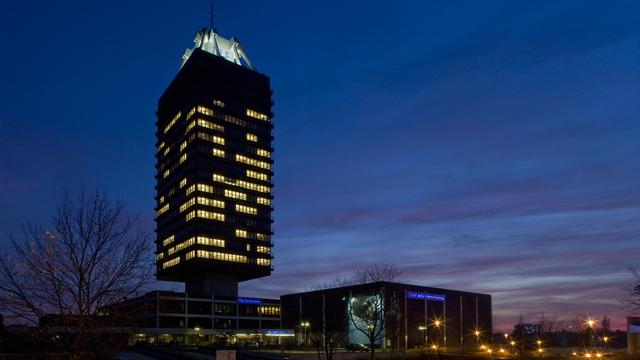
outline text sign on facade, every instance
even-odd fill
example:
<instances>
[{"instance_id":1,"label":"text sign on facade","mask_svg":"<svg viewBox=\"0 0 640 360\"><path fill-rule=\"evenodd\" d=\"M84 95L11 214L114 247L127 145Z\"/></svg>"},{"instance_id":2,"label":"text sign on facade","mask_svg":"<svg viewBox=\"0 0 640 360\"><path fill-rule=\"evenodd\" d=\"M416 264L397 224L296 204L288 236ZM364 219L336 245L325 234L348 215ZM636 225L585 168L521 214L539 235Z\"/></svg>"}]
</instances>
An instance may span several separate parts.
<instances>
[{"instance_id":1,"label":"text sign on facade","mask_svg":"<svg viewBox=\"0 0 640 360\"><path fill-rule=\"evenodd\" d=\"M260 299L244 298L238 298L237 302L240 304L259 305L261 304L261 300Z\"/></svg>"},{"instance_id":2,"label":"text sign on facade","mask_svg":"<svg viewBox=\"0 0 640 360\"><path fill-rule=\"evenodd\" d=\"M445 301L447 297L443 294L433 294L417 292L407 292L407 296L408 298L421 299L439 301Z\"/></svg>"}]
</instances>

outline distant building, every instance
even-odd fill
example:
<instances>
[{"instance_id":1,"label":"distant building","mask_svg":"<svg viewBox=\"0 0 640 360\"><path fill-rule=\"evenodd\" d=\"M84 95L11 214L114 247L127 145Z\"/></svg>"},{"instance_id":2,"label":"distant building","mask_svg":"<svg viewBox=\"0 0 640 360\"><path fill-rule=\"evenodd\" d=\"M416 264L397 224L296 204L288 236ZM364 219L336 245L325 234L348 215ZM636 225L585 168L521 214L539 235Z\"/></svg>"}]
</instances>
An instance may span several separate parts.
<instances>
[{"instance_id":1,"label":"distant building","mask_svg":"<svg viewBox=\"0 0 640 360\"><path fill-rule=\"evenodd\" d=\"M627 345L628 353L632 355L640 355L640 316L631 316L627 318Z\"/></svg>"},{"instance_id":2,"label":"distant building","mask_svg":"<svg viewBox=\"0 0 640 360\"><path fill-rule=\"evenodd\" d=\"M118 313L135 313L129 328L129 343L143 342L150 343L169 343L202 344L206 343L229 344L241 344L253 341L264 343L279 343L281 337L294 336L292 331L281 330L280 309L280 301L276 299L253 298L212 295L208 297L193 297L188 294L168 291L153 291L139 297L114 305L119 308Z\"/></svg>"},{"instance_id":3,"label":"distant building","mask_svg":"<svg viewBox=\"0 0 640 360\"><path fill-rule=\"evenodd\" d=\"M387 323L378 344L379 347L401 349L435 345L468 350L478 349L478 344L489 342L492 334L492 308L490 295L437 288L387 282L376 282L367 284L349 286L285 295L281 296L282 316L283 328L296 330L298 341L304 342L307 331L324 327L330 332L346 334L346 343L367 343L363 334L356 330L348 315L350 300L372 296L379 296L383 302L382 316ZM391 319L383 315L392 312L396 315Z\"/></svg>"},{"instance_id":4,"label":"distant building","mask_svg":"<svg viewBox=\"0 0 640 360\"><path fill-rule=\"evenodd\" d=\"M184 282L187 293L192 296L237 296L238 282L268 276L272 270L271 239L272 138L272 104L269 78L255 70L241 46L235 39L224 39L212 29L205 29L197 33L194 48L186 51L179 71L159 100L157 112L157 140L156 167L157 279Z\"/></svg>"}]
</instances>

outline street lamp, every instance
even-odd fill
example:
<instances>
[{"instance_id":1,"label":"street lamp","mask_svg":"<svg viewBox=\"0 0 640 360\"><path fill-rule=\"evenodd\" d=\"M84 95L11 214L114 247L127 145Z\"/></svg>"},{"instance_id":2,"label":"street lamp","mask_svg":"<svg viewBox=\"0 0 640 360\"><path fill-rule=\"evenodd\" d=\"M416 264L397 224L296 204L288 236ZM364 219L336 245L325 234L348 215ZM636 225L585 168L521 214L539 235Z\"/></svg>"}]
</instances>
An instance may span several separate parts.
<instances>
[{"instance_id":1,"label":"street lamp","mask_svg":"<svg viewBox=\"0 0 640 360\"><path fill-rule=\"evenodd\" d=\"M424 344L425 348L426 349L428 345L427 330L427 326L419 326L419 330L423 331Z\"/></svg>"},{"instance_id":2,"label":"street lamp","mask_svg":"<svg viewBox=\"0 0 640 360\"><path fill-rule=\"evenodd\" d=\"M475 333L477 345L479 345L480 330L479 332L479 330L475 330L474 335Z\"/></svg>"},{"instance_id":3,"label":"street lamp","mask_svg":"<svg viewBox=\"0 0 640 360\"><path fill-rule=\"evenodd\" d=\"M196 345L200 344L199 343L199 333L200 329L197 325L195 328L194 326L194 330L196 334Z\"/></svg>"},{"instance_id":4,"label":"street lamp","mask_svg":"<svg viewBox=\"0 0 640 360\"><path fill-rule=\"evenodd\" d=\"M308 329L310 326L310 322L306 321L302 321L300 325L304 330L304 344L306 347L307 343L307 339Z\"/></svg>"},{"instance_id":5,"label":"street lamp","mask_svg":"<svg viewBox=\"0 0 640 360\"><path fill-rule=\"evenodd\" d=\"M594 345L594 333L593 326L595 325L595 321L591 319L589 319L586 321L586 325L587 324L590 337L590 347L593 347Z\"/></svg>"}]
</instances>

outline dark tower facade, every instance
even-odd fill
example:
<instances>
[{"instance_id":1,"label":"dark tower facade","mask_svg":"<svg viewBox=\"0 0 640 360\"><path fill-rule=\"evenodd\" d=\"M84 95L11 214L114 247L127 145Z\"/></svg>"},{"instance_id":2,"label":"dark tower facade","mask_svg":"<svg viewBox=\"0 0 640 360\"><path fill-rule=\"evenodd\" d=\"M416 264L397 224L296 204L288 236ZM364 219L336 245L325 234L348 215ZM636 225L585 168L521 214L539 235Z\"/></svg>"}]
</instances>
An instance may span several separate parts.
<instances>
[{"instance_id":1,"label":"dark tower facade","mask_svg":"<svg viewBox=\"0 0 640 360\"><path fill-rule=\"evenodd\" d=\"M157 112L156 212L157 278L163 280L185 282L188 295L218 295L237 296L238 282L270 275L272 268L271 242L272 184L272 94L268 77L256 71L237 41L224 39L213 30L206 29L197 34L194 49L185 51L180 70L159 100Z\"/></svg>"}]
</instances>

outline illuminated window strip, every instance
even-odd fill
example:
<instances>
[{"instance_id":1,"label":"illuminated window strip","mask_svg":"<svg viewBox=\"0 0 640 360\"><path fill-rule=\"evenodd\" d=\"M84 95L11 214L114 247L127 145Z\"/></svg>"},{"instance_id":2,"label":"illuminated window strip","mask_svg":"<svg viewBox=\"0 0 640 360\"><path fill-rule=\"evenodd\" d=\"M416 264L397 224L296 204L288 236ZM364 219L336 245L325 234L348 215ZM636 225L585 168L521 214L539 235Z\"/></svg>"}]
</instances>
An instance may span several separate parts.
<instances>
[{"instance_id":1,"label":"illuminated window strip","mask_svg":"<svg viewBox=\"0 0 640 360\"><path fill-rule=\"evenodd\" d=\"M262 315L271 315L275 316L280 315L281 310L279 306L259 306L258 309L258 313Z\"/></svg>"},{"instance_id":2,"label":"illuminated window strip","mask_svg":"<svg viewBox=\"0 0 640 360\"><path fill-rule=\"evenodd\" d=\"M259 197L256 198L256 203L263 205L270 206L271 206L271 199L267 198Z\"/></svg>"},{"instance_id":3,"label":"illuminated window strip","mask_svg":"<svg viewBox=\"0 0 640 360\"><path fill-rule=\"evenodd\" d=\"M173 125L174 125L181 115L181 112L178 112L170 122L165 128L163 133L165 133L166 134Z\"/></svg>"},{"instance_id":4,"label":"illuminated window strip","mask_svg":"<svg viewBox=\"0 0 640 360\"><path fill-rule=\"evenodd\" d=\"M231 198L245 200L247 199L247 195L241 192L239 192L227 189L224 189L224 195Z\"/></svg>"},{"instance_id":5,"label":"illuminated window strip","mask_svg":"<svg viewBox=\"0 0 640 360\"><path fill-rule=\"evenodd\" d=\"M250 170L246 170L246 176L265 181L269 181L269 175L262 173Z\"/></svg>"},{"instance_id":6,"label":"illuminated window strip","mask_svg":"<svg viewBox=\"0 0 640 360\"><path fill-rule=\"evenodd\" d=\"M225 215L220 213L212 212L204 210L194 210L196 211L192 211L186 215L186 221L189 221L196 217L206 219L220 221L225 221Z\"/></svg>"},{"instance_id":7,"label":"illuminated window strip","mask_svg":"<svg viewBox=\"0 0 640 360\"><path fill-rule=\"evenodd\" d=\"M257 246L256 249L257 252L262 253L269 254L271 253L271 249L270 247L262 246Z\"/></svg>"},{"instance_id":8,"label":"illuminated window strip","mask_svg":"<svg viewBox=\"0 0 640 360\"><path fill-rule=\"evenodd\" d=\"M165 238L162 242L163 246L166 246L174 241L174 235L170 235L169 237Z\"/></svg>"},{"instance_id":9,"label":"illuminated window strip","mask_svg":"<svg viewBox=\"0 0 640 360\"><path fill-rule=\"evenodd\" d=\"M216 99L214 99L213 102L213 104L219 107L225 108L223 107L225 107L225 103L223 101Z\"/></svg>"},{"instance_id":10,"label":"illuminated window strip","mask_svg":"<svg viewBox=\"0 0 640 360\"><path fill-rule=\"evenodd\" d=\"M268 150L260 149L259 148L255 150L255 151L258 156L266 157L267 158L271 158L271 152L267 151Z\"/></svg>"},{"instance_id":11,"label":"illuminated window strip","mask_svg":"<svg viewBox=\"0 0 640 360\"><path fill-rule=\"evenodd\" d=\"M204 197L196 197L196 201L197 203L202 205L216 207L221 208L225 208L225 202L220 200L212 199Z\"/></svg>"},{"instance_id":12,"label":"illuminated window strip","mask_svg":"<svg viewBox=\"0 0 640 360\"><path fill-rule=\"evenodd\" d=\"M256 258L256 264L262 266L269 266L271 265L271 261L270 259L260 258Z\"/></svg>"},{"instance_id":13,"label":"illuminated window strip","mask_svg":"<svg viewBox=\"0 0 640 360\"><path fill-rule=\"evenodd\" d=\"M163 214L167 211L169 210L169 203L167 203L157 211L157 217L161 216Z\"/></svg>"},{"instance_id":14,"label":"illuminated window strip","mask_svg":"<svg viewBox=\"0 0 640 360\"><path fill-rule=\"evenodd\" d=\"M218 144L223 145L225 144L225 139L221 137L204 133L202 132L197 132L197 137L200 139L204 140Z\"/></svg>"},{"instance_id":15,"label":"illuminated window strip","mask_svg":"<svg viewBox=\"0 0 640 360\"><path fill-rule=\"evenodd\" d=\"M216 156L224 158L225 156L225 151L215 148L212 149L212 153L215 157Z\"/></svg>"},{"instance_id":16,"label":"illuminated window strip","mask_svg":"<svg viewBox=\"0 0 640 360\"><path fill-rule=\"evenodd\" d=\"M231 178L226 177L222 175L217 174L213 174L212 178L215 181L224 183L230 185L241 187L243 188L260 192L269 193L272 191L268 186L260 185L242 180L238 180Z\"/></svg>"},{"instance_id":17,"label":"illuminated window strip","mask_svg":"<svg viewBox=\"0 0 640 360\"><path fill-rule=\"evenodd\" d=\"M159 261L163 259L164 257L164 252L160 252L162 253L158 253L156 256L156 260Z\"/></svg>"},{"instance_id":18,"label":"illuminated window strip","mask_svg":"<svg viewBox=\"0 0 640 360\"><path fill-rule=\"evenodd\" d=\"M224 131L224 127L220 125L214 123L203 119L198 119L191 122L190 122L185 131L185 133L189 132L192 128L196 126L196 125L207 129L211 129L216 130L222 132Z\"/></svg>"},{"instance_id":19,"label":"illuminated window strip","mask_svg":"<svg viewBox=\"0 0 640 360\"><path fill-rule=\"evenodd\" d=\"M176 265L180 263L180 257L176 257L176 258L169 260L163 263L162 267L165 269Z\"/></svg>"},{"instance_id":20,"label":"illuminated window strip","mask_svg":"<svg viewBox=\"0 0 640 360\"><path fill-rule=\"evenodd\" d=\"M236 161L244 163L250 165L255 166L269 170L271 169L271 164L251 158L242 155L236 154Z\"/></svg>"},{"instance_id":21,"label":"illuminated window strip","mask_svg":"<svg viewBox=\"0 0 640 360\"><path fill-rule=\"evenodd\" d=\"M247 109L246 111L246 115L263 121L267 121L269 120L268 116L252 109Z\"/></svg>"},{"instance_id":22,"label":"illuminated window strip","mask_svg":"<svg viewBox=\"0 0 640 360\"><path fill-rule=\"evenodd\" d=\"M235 236L238 237L243 238L247 238L248 236L248 232L246 230L236 229L235 232Z\"/></svg>"},{"instance_id":23,"label":"illuminated window strip","mask_svg":"<svg viewBox=\"0 0 640 360\"><path fill-rule=\"evenodd\" d=\"M199 184L194 184L187 188L186 193L187 196L197 190L203 192L209 193L213 193L214 191L214 187L206 184L198 183Z\"/></svg>"},{"instance_id":24,"label":"illuminated window strip","mask_svg":"<svg viewBox=\"0 0 640 360\"><path fill-rule=\"evenodd\" d=\"M201 258L232 262L248 263L248 257L243 255L233 254L228 253L216 252L204 250L196 250L196 257Z\"/></svg>"},{"instance_id":25,"label":"illuminated window strip","mask_svg":"<svg viewBox=\"0 0 640 360\"><path fill-rule=\"evenodd\" d=\"M246 133L246 138L248 141L257 142L258 142L258 138L257 135L250 133Z\"/></svg>"},{"instance_id":26,"label":"illuminated window strip","mask_svg":"<svg viewBox=\"0 0 640 360\"><path fill-rule=\"evenodd\" d=\"M181 156L179 160L179 164L183 164L182 163L187 160L187 155L186 153L182 155Z\"/></svg>"},{"instance_id":27,"label":"illuminated window strip","mask_svg":"<svg viewBox=\"0 0 640 360\"><path fill-rule=\"evenodd\" d=\"M257 209L252 207L247 206L238 204L235 205L235 211L245 213L253 215L257 215Z\"/></svg>"}]
</instances>

